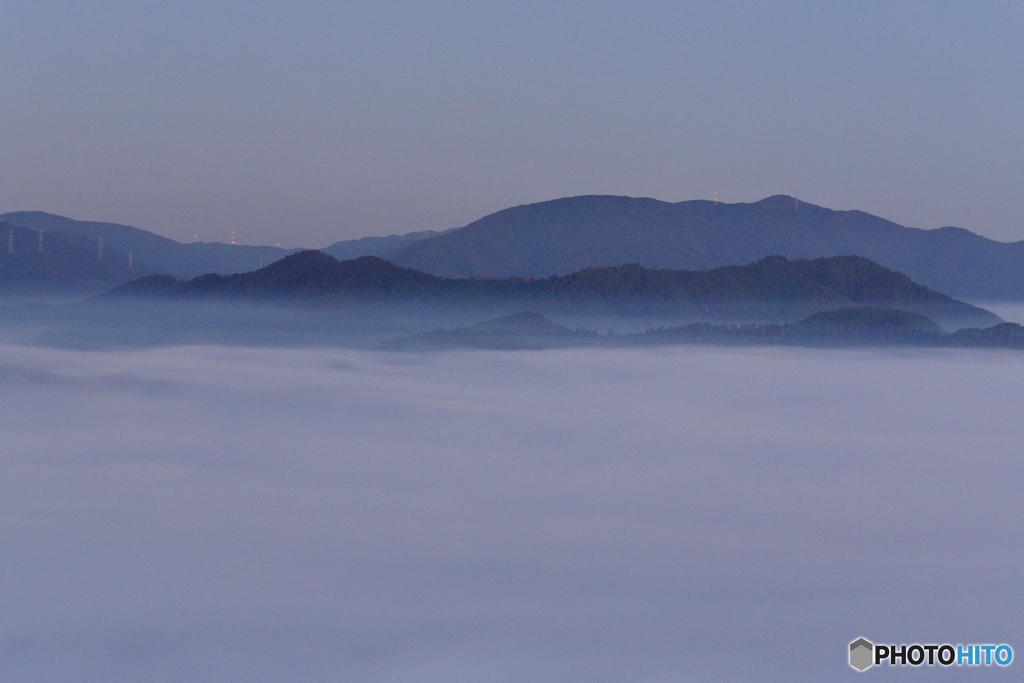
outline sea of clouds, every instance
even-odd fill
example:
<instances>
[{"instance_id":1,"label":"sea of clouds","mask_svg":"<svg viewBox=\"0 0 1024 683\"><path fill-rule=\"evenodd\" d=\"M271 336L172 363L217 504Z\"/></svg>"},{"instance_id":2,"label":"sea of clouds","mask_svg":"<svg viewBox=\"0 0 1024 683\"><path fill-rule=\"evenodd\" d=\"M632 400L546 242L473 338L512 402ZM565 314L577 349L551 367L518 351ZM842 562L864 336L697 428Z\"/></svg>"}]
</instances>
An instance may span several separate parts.
<instances>
[{"instance_id":1,"label":"sea of clouds","mask_svg":"<svg viewBox=\"0 0 1024 683\"><path fill-rule=\"evenodd\" d=\"M907 671L854 672L846 663L847 643L861 635L875 642L1006 642L1024 656L1022 520L1024 516L1024 357L1019 352L678 348L410 355L344 350L255 349L217 346L88 353L8 345L0 354L0 679L7 681L709 681L891 680ZM1005 670L915 671L917 680L1012 678L1022 661Z\"/></svg>"}]
</instances>

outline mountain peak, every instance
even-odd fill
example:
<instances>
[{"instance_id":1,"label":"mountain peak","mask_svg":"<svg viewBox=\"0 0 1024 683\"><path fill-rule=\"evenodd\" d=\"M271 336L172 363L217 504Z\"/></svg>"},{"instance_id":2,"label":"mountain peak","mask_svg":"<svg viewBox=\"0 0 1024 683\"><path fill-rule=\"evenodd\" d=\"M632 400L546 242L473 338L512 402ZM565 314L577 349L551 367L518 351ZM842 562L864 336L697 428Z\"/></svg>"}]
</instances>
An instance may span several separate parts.
<instances>
[{"instance_id":1,"label":"mountain peak","mask_svg":"<svg viewBox=\"0 0 1024 683\"><path fill-rule=\"evenodd\" d=\"M777 194L765 198L753 204L765 208L780 209L784 209L796 211L808 209L822 209L823 207L801 200L795 197L783 194Z\"/></svg>"},{"instance_id":2,"label":"mountain peak","mask_svg":"<svg viewBox=\"0 0 1024 683\"><path fill-rule=\"evenodd\" d=\"M338 263L338 260L322 251L312 249L308 249L291 254L261 269L262 270L269 270L287 268L305 267L313 265L317 265Z\"/></svg>"},{"instance_id":3,"label":"mountain peak","mask_svg":"<svg viewBox=\"0 0 1024 683\"><path fill-rule=\"evenodd\" d=\"M603 196L582 196L505 209L452 232L414 242L384 255L397 265L450 277L544 277L575 272L585 268L614 266L633 262L647 268L704 270L721 266L751 263L772 254L799 259L857 254L905 274L912 279L947 294L979 300L1018 300L1024 296L1024 241L1006 245L963 230L923 230L907 228L865 212L825 208L786 194L776 194L754 202L721 203L699 200L670 203L650 199Z\"/></svg>"}]
</instances>

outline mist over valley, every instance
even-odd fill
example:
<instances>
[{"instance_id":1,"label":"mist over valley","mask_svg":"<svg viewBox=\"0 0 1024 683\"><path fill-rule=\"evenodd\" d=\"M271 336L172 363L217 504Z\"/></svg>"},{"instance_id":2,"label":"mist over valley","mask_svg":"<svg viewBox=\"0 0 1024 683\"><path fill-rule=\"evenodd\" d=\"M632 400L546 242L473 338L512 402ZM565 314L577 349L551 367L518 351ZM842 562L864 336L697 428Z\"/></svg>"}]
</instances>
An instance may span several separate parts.
<instances>
[{"instance_id":1,"label":"mist over valley","mask_svg":"<svg viewBox=\"0 0 1024 683\"><path fill-rule=\"evenodd\" d=\"M492 680L497 671L508 681L833 680L859 675L845 664L845 644L862 633L883 641L988 638L1014 643L1021 637L1018 534L1022 387L1018 352L965 350L862 350L670 348L410 354L337 349L263 349L218 345L96 352L6 345L0 361L0 543L6 549L1 595L0 668L11 681L126 679L141 681L224 680ZM889 681L902 672L879 670L870 675Z\"/></svg>"},{"instance_id":2,"label":"mist over valley","mask_svg":"<svg viewBox=\"0 0 1024 683\"><path fill-rule=\"evenodd\" d=\"M1024 3L513 2L66 3L4 0L0 18L0 683L642 683L1017 680L1024 650L1021 525L1024 483L1024 138L1021 134ZM939 643L980 655L946 667ZM914 643L938 653L939 664L913 663Z\"/></svg>"}]
</instances>

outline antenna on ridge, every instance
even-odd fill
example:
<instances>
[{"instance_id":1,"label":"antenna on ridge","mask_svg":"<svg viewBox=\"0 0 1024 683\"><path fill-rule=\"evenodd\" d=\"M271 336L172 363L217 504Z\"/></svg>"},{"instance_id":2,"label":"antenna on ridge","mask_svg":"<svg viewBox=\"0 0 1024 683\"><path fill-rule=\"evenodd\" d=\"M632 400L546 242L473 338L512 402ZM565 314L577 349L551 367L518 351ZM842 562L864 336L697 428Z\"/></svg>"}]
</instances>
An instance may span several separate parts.
<instances>
[{"instance_id":1,"label":"antenna on ridge","mask_svg":"<svg viewBox=\"0 0 1024 683\"><path fill-rule=\"evenodd\" d=\"M231 231L231 242L230 242L233 246L237 244L235 231Z\"/></svg>"},{"instance_id":2,"label":"antenna on ridge","mask_svg":"<svg viewBox=\"0 0 1024 683\"><path fill-rule=\"evenodd\" d=\"M194 236L193 243L197 243L198 241L198 234L194 232Z\"/></svg>"},{"instance_id":3,"label":"antenna on ridge","mask_svg":"<svg viewBox=\"0 0 1024 683\"><path fill-rule=\"evenodd\" d=\"M719 204L718 195L719 194L717 189L714 190L713 201L716 206Z\"/></svg>"}]
</instances>

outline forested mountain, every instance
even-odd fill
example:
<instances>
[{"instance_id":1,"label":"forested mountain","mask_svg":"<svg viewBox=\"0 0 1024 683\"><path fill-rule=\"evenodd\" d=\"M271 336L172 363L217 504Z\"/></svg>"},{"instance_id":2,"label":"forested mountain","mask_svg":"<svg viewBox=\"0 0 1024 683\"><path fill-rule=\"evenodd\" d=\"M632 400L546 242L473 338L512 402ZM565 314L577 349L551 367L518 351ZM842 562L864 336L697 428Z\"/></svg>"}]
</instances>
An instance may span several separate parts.
<instances>
[{"instance_id":1,"label":"forested mountain","mask_svg":"<svg viewBox=\"0 0 1024 683\"><path fill-rule=\"evenodd\" d=\"M1003 323L984 328L973 328L947 333L927 317L901 310L857 307L818 312L796 322L736 325L700 323L650 329L644 332L621 334L612 332L601 334L593 330L571 329L534 312L524 312L459 328L437 329L387 341L380 346L386 350L426 351L465 348L513 350L579 347L633 347L687 344L744 346L801 346L824 347L893 346L999 348L1024 349L1024 327L1011 323Z\"/></svg>"},{"instance_id":2,"label":"forested mountain","mask_svg":"<svg viewBox=\"0 0 1024 683\"><path fill-rule=\"evenodd\" d=\"M322 251L340 260L348 260L364 256L383 256L418 241L443 234L449 231L432 231L428 230L408 233L399 235L377 236L369 236L356 239L338 241L322 249Z\"/></svg>"},{"instance_id":3,"label":"forested mountain","mask_svg":"<svg viewBox=\"0 0 1024 683\"><path fill-rule=\"evenodd\" d=\"M111 223L79 221L47 213L22 211L0 215L0 220L28 230L71 235L91 239L94 243L102 238L107 247L125 253L131 252L136 261L147 264L152 271L186 278L208 273L233 273L249 271L270 263L298 250L287 250L269 246L255 246L200 242L184 244L138 228Z\"/></svg>"},{"instance_id":4,"label":"forested mountain","mask_svg":"<svg viewBox=\"0 0 1024 683\"><path fill-rule=\"evenodd\" d=\"M950 295L978 300L1024 299L1024 242L1001 243L956 227L923 230L905 227L862 211L835 211L779 194L757 202L729 204L706 201L663 202L654 199L611 196L580 196L509 208L476 221L460 229L418 241L383 256L398 264L449 277L541 277L598 267L636 263L649 268L704 270L720 266L745 264L770 255L807 258L857 254L904 273L916 281Z\"/></svg>"},{"instance_id":5,"label":"forested mountain","mask_svg":"<svg viewBox=\"0 0 1024 683\"><path fill-rule=\"evenodd\" d=\"M324 250L342 260L370 255L382 257L398 265L449 278L539 278L631 264L654 270L702 270L748 264L773 255L796 259L858 255L905 274L913 280L945 294L976 301L1024 300L1024 242L1000 243L956 227L925 230L904 227L861 211L836 211L780 194L757 202L729 204L706 201L664 202L652 199L609 196L572 197L505 209L461 228L442 232L419 232L336 242ZM186 279L207 273L230 274L255 270L298 250L213 243L183 244L130 226L79 221L39 212L17 212L0 215L0 219L27 229L104 240L107 247L129 254L155 271Z\"/></svg>"},{"instance_id":6,"label":"forested mountain","mask_svg":"<svg viewBox=\"0 0 1024 683\"><path fill-rule=\"evenodd\" d=\"M0 223L0 298L5 301L56 299L72 296L81 297L101 293L121 283L153 272L152 268L108 243L86 237L61 233L45 233L20 227L7 223Z\"/></svg>"},{"instance_id":7,"label":"forested mountain","mask_svg":"<svg viewBox=\"0 0 1024 683\"><path fill-rule=\"evenodd\" d=\"M372 256L341 262L322 252L304 251L252 272L227 276L212 274L186 281L157 275L124 285L111 292L112 297L139 296L273 300L325 306L357 301L414 302L448 305L475 305L507 310L511 308L599 315L652 316L698 320L794 320L814 312L861 305L902 309L925 315L949 328L990 325L1001 321L993 314L924 287L905 276L860 257L837 257L813 260L790 260L776 255L745 266L729 266L706 271L652 270L634 264L607 268L588 268L572 274L539 279L445 278L399 266Z\"/></svg>"}]
</instances>

